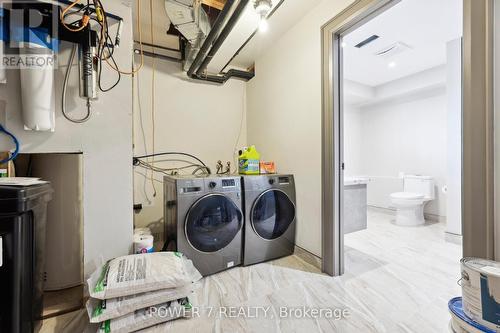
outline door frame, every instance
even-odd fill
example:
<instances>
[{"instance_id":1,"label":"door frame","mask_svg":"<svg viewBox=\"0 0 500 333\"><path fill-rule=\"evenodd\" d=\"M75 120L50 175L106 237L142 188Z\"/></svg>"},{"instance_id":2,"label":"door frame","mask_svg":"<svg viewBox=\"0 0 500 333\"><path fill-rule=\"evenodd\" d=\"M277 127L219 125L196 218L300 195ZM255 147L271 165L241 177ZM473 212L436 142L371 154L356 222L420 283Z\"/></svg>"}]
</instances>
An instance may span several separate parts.
<instances>
[{"instance_id":1,"label":"door frame","mask_svg":"<svg viewBox=\"0 0 500 333\"><path fill-rule=\"evenodd\" d=\"M494 259L494 192L493 77L493 0L464 0L463 65L463 122L462 147L463 151L462 172L462 209L463 255ZM343 193L342 189L343 179L342 167L343 155L342 139L343 135L343 102L341 37L402 0L358 0L321 27L322 41L322 229L322 271L332 276L338 276L344 273L342 213Z\"/></svg>"}]
</instances>

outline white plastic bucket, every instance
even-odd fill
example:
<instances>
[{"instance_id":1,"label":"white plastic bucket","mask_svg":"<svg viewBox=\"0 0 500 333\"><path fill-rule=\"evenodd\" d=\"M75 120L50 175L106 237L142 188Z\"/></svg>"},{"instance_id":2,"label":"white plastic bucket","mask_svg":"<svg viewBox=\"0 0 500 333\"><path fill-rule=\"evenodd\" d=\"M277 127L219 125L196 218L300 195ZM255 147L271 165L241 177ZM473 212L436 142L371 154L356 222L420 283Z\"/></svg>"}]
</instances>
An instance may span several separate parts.
<instances>
[{"instance_id":1,"label":"white plastic bucket","mask_svg":"<svg viewBox=\"0 0 500 333\"><path fill-rule=\"evenodd\" d=\"M475 258L465 258L461 260L462 274L460 282L462 288L463 306L464 313L471 319L480 324L494 331L500 331L500 263L488 260Z\"/></svg>"},{"instance_id":2,"label":"white plastic bucket","mask_svg":"<svg viewBox=\"0 0 500 333\"><path fill-rule=\"evenodd\" d=\"M148 253L152 253L154 249L154 239L152 235L141 234L138 234L134 235L134 253L137 254Z\"/></svg>"}]
</instances>

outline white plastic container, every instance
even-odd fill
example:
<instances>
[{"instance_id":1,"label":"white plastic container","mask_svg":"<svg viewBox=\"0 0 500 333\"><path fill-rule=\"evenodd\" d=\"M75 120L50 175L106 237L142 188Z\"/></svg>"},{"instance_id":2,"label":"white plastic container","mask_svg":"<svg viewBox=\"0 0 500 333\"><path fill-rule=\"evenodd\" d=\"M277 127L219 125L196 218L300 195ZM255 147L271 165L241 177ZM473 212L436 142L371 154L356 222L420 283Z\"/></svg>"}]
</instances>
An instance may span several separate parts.
<instances>
[{"instance_id":1,"label":"white plastic container","mask_svg":"<svg viewBox=\"0 0 500 333\"><path fill-rule=\"evenodd\" d=\"M54 66L48 63L45 67L40 67L27 65L20 68L21 95L22 103L22 112L24 124L26 130L43 131L54 131L55 127L55 98L53 86L54 84ZM22 51L26 54L32 54L40 57L35 49L42 47L33 43L30 47ZM53 52L47 49L46 53L50 53L45 58L53 57Z\"/></svg>"},{"instance_id":2,"label":"white plastic container","mask_svg":"<svg viewBox=\"0 0 500 333\"><path fill-rule=\"evenodd\" d=\"M134 237L134 252L135 254L148 253L152 253L154 250L154 239L152 235L142 234L135 234Z\"/></svg>"},{"instance_id":3,"label":"white plastic container","mask_svg":"<svg viewBox=\"0 0 500 333\"><path fill-rule=\"evenodd\" d=\"M472 320L496 332L500 331L500 263L493 261L475 258L465 258L461 260L462 272L462 276L460 283L462 289L464 313Z\"/></svg>"}]
</instances>

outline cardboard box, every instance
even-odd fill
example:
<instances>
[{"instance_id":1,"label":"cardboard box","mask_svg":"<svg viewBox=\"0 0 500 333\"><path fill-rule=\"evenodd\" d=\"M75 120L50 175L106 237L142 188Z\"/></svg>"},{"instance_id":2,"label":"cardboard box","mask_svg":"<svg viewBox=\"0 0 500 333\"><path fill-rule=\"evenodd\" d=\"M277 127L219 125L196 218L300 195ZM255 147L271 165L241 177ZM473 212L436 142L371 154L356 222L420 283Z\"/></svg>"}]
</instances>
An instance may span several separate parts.
<instances>
[{"instance_id":1,"label":"cardboard box","mask_svg":"<svg viewBox=\"0 0 500 333\"><path fill-rule=\"evenodd\" d=\"M275 162L265 162L261 161L260 164L260 174L274 174L276 173L276 169Z\"/></svg>"},{"instance_id":2,"label":"cardboard box","mask_svg":"<svg viewBox=\"0 0 500 333\"><path fill-rule=\"evenodd\" d=\"M0 164L0 177L14 177L14 170L13 163L11 162L7 163ZM0 152L0 160L3 160L8 158L9 156L10 158L10 153L8 152Z\"/></svg>"}]
</instances>

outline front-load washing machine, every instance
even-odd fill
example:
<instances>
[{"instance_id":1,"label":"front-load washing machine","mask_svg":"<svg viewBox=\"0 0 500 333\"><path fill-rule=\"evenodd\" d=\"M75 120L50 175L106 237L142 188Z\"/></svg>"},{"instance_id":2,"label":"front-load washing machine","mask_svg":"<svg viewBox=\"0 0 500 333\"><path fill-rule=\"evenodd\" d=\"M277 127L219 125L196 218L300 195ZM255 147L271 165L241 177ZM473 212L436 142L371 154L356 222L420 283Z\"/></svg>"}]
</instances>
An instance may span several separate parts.
<instances>
[{"instance_id":1,"label":"front-load washing machine","mask_svg":"<svg viewBox=\"0 0 500 333\"><path fill-rule=\"evenodd\" d=\"M295 185L293 175L261 175L259 176L243 176L243 183L245 207L244 260L244 265L249 265L294 254L295 240L296 214L296 206Z\"/></svg>"},{"instance_id":2,"label":"front-load washing machine","mask_svg":"<svg viewBox=\"0 0 500 333\"><path fill-rule=\"evenodd\" d=\"M164 249L170 251L177 251L186 255L193 263L203 276L210 275L241 264L242 260L242 231L244 219L242 210L241 177L227 177L215 176L201 177L165 176L164 181L164 214L166 243Z\"/></svg>"}]
</instances>

